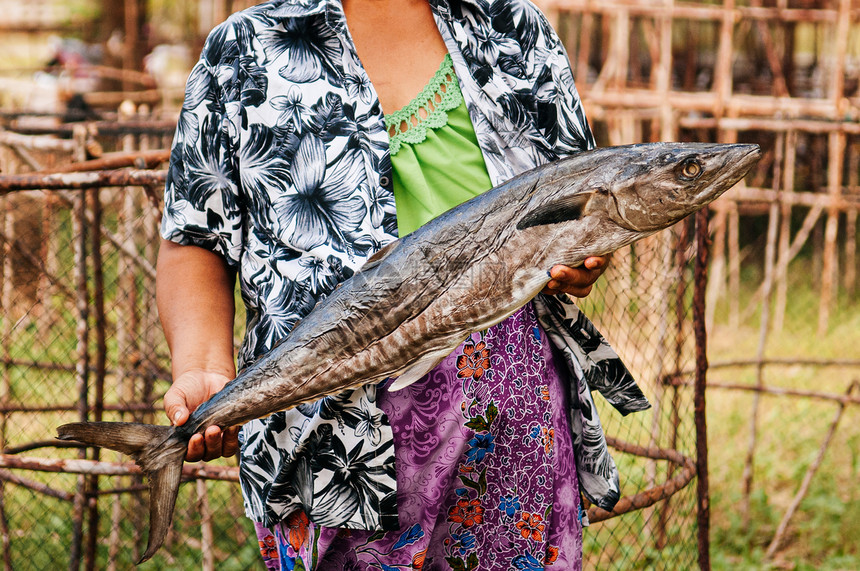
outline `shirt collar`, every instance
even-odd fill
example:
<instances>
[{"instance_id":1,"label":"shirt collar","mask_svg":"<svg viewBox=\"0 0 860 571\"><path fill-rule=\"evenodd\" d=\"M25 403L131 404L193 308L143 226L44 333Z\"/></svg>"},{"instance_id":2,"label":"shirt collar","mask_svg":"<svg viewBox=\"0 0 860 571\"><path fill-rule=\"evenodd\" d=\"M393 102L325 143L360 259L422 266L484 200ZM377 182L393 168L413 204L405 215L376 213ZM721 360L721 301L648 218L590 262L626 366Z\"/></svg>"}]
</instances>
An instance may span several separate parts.
<instances>
[{"instance_id":1,"label":"shirt collar","mask_svg":"<svg viewBox=\"0 0 860 571\"><path fill-rule=\"evenodd\" d=\"M340 0L273 0L267 13L274 17L304 17L331 11L327 9L333 4L337 4L338 10L342 10ZM442 14L450 14L450 6L452 2L459 2L464 4L468 4L480 10L481 9L480 0L429 0L430 4Z\"/></svg>"},{"instance_id":2,"label":"shirt collar","mask_svg":"<svg viewBox=\"0 0 860 571\"><path fill-rule=\"evenodd\" d=\"M327 0L273 0L266 12L269 16L283 18L292 18L309 16L321 13L326 10Z\"/></svg>"}]
</instances>

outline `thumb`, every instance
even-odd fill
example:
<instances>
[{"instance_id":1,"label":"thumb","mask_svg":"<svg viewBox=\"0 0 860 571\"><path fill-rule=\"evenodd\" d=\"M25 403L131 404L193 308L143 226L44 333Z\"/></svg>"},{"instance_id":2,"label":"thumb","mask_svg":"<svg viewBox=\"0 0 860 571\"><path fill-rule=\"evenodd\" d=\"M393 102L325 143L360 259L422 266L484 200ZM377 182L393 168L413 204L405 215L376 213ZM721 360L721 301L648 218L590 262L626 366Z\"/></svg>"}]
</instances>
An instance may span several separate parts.
<instances>
[{"instance_id":1,"label":"thumb","mask_svg":"<svg viewBox=\"0 0 860 571\"><path fill-rule=\"evenodd\" d=\"M179 426L184 424L190 415L189 411L186 404L186 396L179 390L175 390L172 388L164 395L164 409L172 425Z\"/></svg>"}]
</instances>

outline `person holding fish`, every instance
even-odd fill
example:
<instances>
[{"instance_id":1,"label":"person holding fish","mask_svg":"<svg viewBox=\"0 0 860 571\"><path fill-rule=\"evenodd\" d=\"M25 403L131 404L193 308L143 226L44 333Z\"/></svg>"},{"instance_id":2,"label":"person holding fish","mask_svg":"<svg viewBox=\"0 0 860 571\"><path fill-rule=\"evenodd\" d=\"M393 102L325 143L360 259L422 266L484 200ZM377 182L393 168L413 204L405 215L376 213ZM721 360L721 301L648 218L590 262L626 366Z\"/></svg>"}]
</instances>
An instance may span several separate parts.
<instances>
[{"instance_id":1,"label":"person holding fish","mask_svg":"<svg viewBox=\"0 0 860 571\"><path fill-rule=\"evenodd\" d=\"M236 14L212 32L189 79L170 164L158 266L158 307L171 351L174 381L163 402L172 424L183 425L193 411L236 375L233 352L234 284L238 278L247 315L247 331L238 359L243 368L276 344L339 283L351 277L376 251L450 208L526 170L594 146L565 51L545 17L526 0L272 0ZM649 405L616 355L568 297L585 297L608 263L606 257L593 257L577 268L554 266L544 293L504 321L470 337L448 357L401 391L388 390L394 380L328 397L236 427L211 426L188 442L187 461L239 454L245 509L255 524L266 567L278 569L580 569L583 516L580 493L607 510L619 499L618 477L593 406L589 385L603 387L623 414ZM461 247L479 249L487 245L468 242Z\"/></svg>"}]
</instances>

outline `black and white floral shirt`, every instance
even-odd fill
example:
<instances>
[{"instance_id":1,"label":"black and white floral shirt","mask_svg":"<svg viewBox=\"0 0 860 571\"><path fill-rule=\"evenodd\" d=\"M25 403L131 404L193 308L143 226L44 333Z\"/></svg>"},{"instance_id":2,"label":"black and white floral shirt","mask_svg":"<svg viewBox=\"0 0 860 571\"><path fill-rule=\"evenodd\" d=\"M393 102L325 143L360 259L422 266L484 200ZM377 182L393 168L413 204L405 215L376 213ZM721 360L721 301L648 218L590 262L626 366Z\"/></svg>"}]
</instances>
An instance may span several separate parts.
<instances>
[{"instance_id":1,"label":"black and white floral shirt","mask_svg":"<svg viewBox=\"0 0 860 571\"><path fill-rule=\"evenodd\" d=\"M236 268L247 313L247 334L238 359L241 368L269 349L341 281L350 277L374 252L397 237L387 133L378 98L355 52L339 0L271 0L234 15L210 34L199 61L191 73L173 147L161 234L173 242L202 246L221 254ZM527 0L430 0L439 30L447 46L493 183L498 184L527 169L594 146L563 46L542 14ZM394 455L391 428L376 403L376 387L370 386L248 423L241 434L241 481L248 516L270 526L301 507L317 525L362 529L389 529L396 526ZM610 510L619 497L618 477L590 394L596 388L623 414L650 406L615 353L566 297L540 297L535 301L541 320L571 368L576 458L583 491L595 503Z\"/></svg>"}]
</instances>

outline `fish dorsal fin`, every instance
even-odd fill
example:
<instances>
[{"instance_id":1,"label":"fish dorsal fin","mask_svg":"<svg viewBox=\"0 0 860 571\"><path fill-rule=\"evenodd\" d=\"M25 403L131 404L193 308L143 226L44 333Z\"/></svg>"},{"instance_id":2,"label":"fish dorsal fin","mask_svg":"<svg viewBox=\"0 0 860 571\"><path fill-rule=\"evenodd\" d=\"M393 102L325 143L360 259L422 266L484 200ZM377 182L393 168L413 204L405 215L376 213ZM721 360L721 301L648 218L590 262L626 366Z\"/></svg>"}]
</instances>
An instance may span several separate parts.
<instances>
[{"instance_id":1,"label":"fish dorsal fin","mask_svg":"<svg viewBox=\"0 0 860 571\"><path fill-rule=\"evenodd\" d=\"M361 268L360 271L367 271L379 265L383 259L385 259L396 247L399 244L400 240L396 240L383 247L372 255Z\"/></svg>"},{"instance_id":2,"label":"fish dorsal fin","mask_svg":"<svg viewBox=\"0 0 860 571\"><path fill-rule=\"evenodd\" d=\"M451 353L450 349L430 353L422 357L416 362L408 368L393 381L387 390L391 391L398 391L412 384L428 373L446 357Z\"/></svg>"},{"instance_id":3,"label":"fish dorsal fin","mask_svg":"<svg viewBox=\"0 0 860 571\"><path fill-rule=\"evenodd\" d=\"M517 224L517 229L522 230L526 228L543 225L553 224L561 222L578 220L583 216L587 205L592 196L592 192L584 192L558 199L542 205L529 212Z\"/></svg>"}]
</instances>

